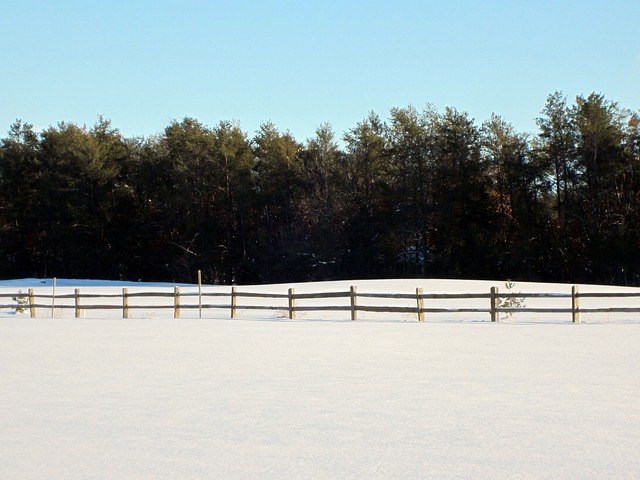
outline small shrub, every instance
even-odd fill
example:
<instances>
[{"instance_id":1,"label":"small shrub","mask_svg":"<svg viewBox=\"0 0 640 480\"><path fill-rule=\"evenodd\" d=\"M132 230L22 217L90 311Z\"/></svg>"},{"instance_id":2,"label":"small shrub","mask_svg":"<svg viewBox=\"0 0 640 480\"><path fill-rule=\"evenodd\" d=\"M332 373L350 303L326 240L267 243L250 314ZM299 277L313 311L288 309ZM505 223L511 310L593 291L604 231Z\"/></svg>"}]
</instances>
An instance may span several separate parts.
<instances>
[{"instance_id":1,"label":"small shrub","mask_svg":"<svg viewBox=\"0 0 640 480\"><path fill-rule=\"evenodd\" d=\"M524 297L512 296L502 298L498 298L498 309L504 309L506 308L510 309L525 308L526 306ZM515 284L509 279L505 283L505 287L508 294L519 294L519 291L513 291ZM503 319L513 319L514 312L505 312Z\"/></svg>"},{"instance_id":2,"label":"small shrub","mask_svg":"<svg viewBox=\"0 0 640 480\"><path fill-rule=\"evenodd\" d=\"M21 289L20 291L19 289L18 294L18 295L12 298L17 304L15 308L16 313L25 313L27 310L28 298L27 294L24 294Z\"/></svg>"}]
</instances>

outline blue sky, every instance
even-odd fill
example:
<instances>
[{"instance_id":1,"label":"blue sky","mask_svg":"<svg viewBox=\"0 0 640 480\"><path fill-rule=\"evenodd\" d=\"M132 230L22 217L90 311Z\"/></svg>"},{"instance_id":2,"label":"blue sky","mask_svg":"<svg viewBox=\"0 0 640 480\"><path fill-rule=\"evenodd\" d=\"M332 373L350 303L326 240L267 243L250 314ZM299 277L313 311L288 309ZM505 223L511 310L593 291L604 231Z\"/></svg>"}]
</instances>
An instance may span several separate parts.
<instances>
[{"instance_id":1,"label":"blue sky","mask_svg":"<svg viewBox=\"0 0 640 480\"><path fill-rule=\"evenodd\" d=\"M0 137L18 117L41 128L63 121L92 125L101 113L127 136L159 134L172 120L191 115L210 127L222 120L237 120L251 136L263 121L272 120L280 130L290 130L300 142L313 135L317 125L329 121L339 137L373 110L386 119L390 108L413 105L420 109L429 103L441 110L448 105L469 113L479 124L496 112L521 131L535 131L535 120L550 93L561 89L572 101L576 95L597 92L627 108L640 110L640 4L639 0L473 1L469 0L431 1L242 1L226 2L189 0L37 1L0 1L1 66L0 71Z\"/></svg>"}]
</instances>

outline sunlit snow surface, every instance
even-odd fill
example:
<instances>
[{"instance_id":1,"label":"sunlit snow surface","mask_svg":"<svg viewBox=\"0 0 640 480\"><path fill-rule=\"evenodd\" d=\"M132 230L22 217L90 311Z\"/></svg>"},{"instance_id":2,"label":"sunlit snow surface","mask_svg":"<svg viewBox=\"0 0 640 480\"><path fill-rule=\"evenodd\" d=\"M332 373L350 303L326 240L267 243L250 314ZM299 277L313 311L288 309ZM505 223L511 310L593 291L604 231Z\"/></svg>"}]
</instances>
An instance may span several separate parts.
<instances>
[{"instance_id":1,"label":"sunlit snow surface","mask_svg":"<svg viewBox=\"0 0 640 480\"><path fill-rule=\"evenodd\" d=\"M117 319L119 311L94 312L85 319L74 319L72 311L34 319L10 312L0 313L0 477L10 479L226 479L405 478L462 479L601 479L640 478L640 324L635 313L573 325L565 315L490 323L485 315L453 319L437 316L421 324L409 315L386 320L378 315L354 322L345 320L345 312L307 313L299 320L284 319L279 312L242 312L232 321L223 310L208 318L168 319L169 312L146 312L146 318ZM351 283L361 291L412 291L416 280L381 283L354 282L295 287L297 291L341 291ZM488 284L442 282L439 291L485 291ZM24 284L0 287L3 292L32 286ZM515 284L520 291L542 291L524 284ZM254 291L275 291L273 287L254 287ZM79 286L58 281L59 288ZM106 286L81 284L82 289Z\"/></svg>"}]
</instances>

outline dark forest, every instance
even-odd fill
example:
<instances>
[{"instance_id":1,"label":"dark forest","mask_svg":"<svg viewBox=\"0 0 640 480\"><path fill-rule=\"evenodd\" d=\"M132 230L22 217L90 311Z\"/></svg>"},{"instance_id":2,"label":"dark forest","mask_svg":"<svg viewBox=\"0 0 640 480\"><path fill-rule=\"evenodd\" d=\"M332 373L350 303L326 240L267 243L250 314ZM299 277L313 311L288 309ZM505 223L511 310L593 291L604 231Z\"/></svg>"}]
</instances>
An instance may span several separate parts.
<instances>
[{"instance_id":1,"label":"dark forest","mask_svg":"<svg viewBox=\"0 0 640 480\"><path fill-rule=\"evenodd\" d=\"M237 123L224 121L211 128L190 117L170 123L160 135L143 138L126 138L103 116L91 127L62 122L37 133L28 122L17 120L0 141L0 277L52 277L194 282L199 269L206 283L243 284L364 278L403 278L412 277L498 279L640 285L640 115L597 93L578 97L571 104L561 92L554 92L543 103L535 133L519 133L504 119L495 115L480 124L456 108L394 108L384 120L373 112L339 137L328 123L319 126L314 136L302 142L267 121L251 138Z\"/></svg>"}]
</instances>

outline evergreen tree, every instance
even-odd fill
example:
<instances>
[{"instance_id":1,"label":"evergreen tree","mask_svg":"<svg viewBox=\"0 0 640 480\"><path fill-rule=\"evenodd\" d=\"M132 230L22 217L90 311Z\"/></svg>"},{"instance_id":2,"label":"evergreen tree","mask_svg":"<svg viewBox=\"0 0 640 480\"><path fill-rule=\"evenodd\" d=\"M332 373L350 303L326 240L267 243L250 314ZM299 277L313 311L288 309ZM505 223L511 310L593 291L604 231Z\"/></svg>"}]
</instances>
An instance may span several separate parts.
<instances>
[{"instance_id":1,"label":"evergreen tree","mask_svg":"<svg viewBox=\"0 0 640 480\"><path fill-rule=\"evenodd\" d=\"M314 137L307 140L306 145L300 155L302 161L300 175L302 190L299 206L299 219L305 230L305 248L310 266L308 273L309 279L322 280L340 277L339 261L345 244L342 212L345 204L345 178L342 174L342 153L338 146L331 126L325 122L317 128Z\"/></svg>"},{"instance_id":2,"label":"evergreen tree","mask_svg":"<svg viewBox=\"0 0 640 480\"><path fill-rule=\"evenodd\" d=\"M386 126L374 112L343 136L346 146L344 161L344 173L346 177L346 198L344 215L347 220L345 230L347 244L342 267L352 275L371 277L382 275L388 263L395 255L394 246L388 242L392 237L392 227L386 200L388 195L392 164L390 162L386 139Z\"/></svg>"},{"instance_id":3,"label":"evergreen tree","mask_svg":"<svg viewBox=\"0 0 640 480\"><path fill-rule=\"evenodd\" d=\"M39 139L31 124L18 120L10 127L8 135L0 144L0 271L3 276L43 274L40 268L40 218L35 214L34 206L38 200L38 184L41 174L38 158Z\"/></svg>"},{"instance_id":4,"label":"evergreen tree","mask_svg":"<svg viewBox=\"0 0 640 480\"><path fill-rule=\"evenodd\" d=\"M435 135L433 131L434 123L432 122L434 111L429 109L421 114L413 107L395 108L391 110L389 137L391 156L395 172L393 185L394 189L397 221L396 240L399 249L398 268L403 275L412 274L427 275L432 253L432 232L431 218L433 211L432 195L433 189Z\"/></svg>"}]
</instances>

